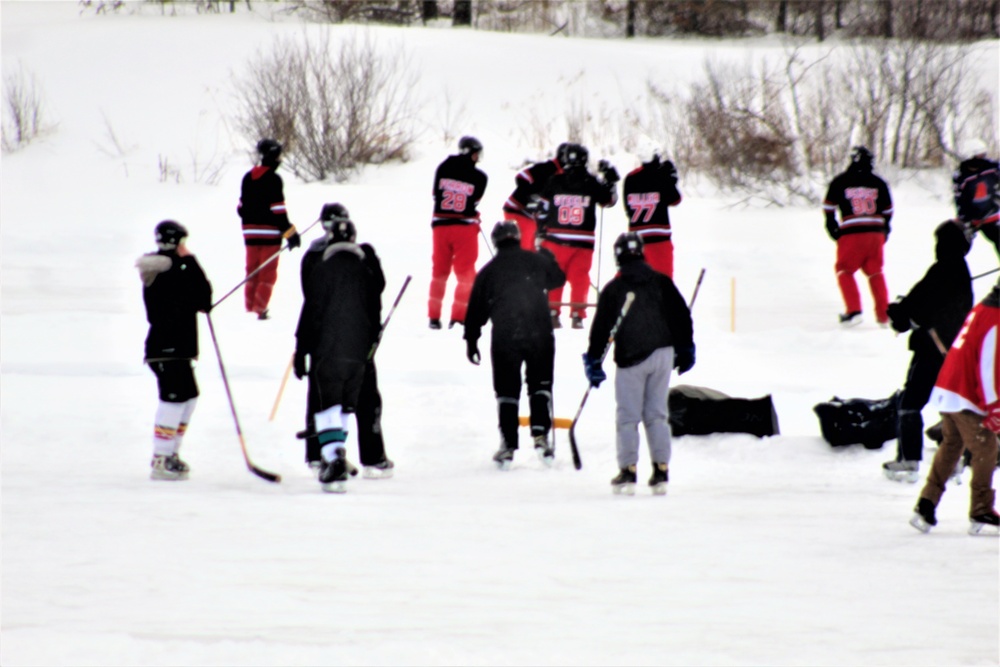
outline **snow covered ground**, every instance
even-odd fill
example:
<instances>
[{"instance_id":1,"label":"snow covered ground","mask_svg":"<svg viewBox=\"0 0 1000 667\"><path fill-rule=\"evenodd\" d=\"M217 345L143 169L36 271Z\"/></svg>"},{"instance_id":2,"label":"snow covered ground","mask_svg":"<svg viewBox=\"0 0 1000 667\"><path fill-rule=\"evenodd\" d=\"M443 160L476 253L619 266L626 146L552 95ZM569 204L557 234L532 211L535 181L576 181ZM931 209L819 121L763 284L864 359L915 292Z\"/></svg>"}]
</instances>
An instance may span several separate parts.
<instances>
[{"instance_id":1,"label":"snow covered ground","mask_svg":"<svg viewBox=\"0 0 1000 667\"><path fill-rule=\"evenodd\" d=\"M681 174L685 200L674 213L678 286L690 295L700 268L708 269L694 310L698 363L680 380L742 397L774 396L781 436L716 435L675 440L669 496L613 497L607 482L615 472L612 386L592 392L578 429L584 469L572 469L565 432L559 432L558 466L547 470L525 450L506 474L491 466L497 438L489 368L468 365L458 330L428 331L425 302L430 269L430 181L435 165L454 148L442 130L481 138L490 185L481 208L489 230L524 157L537 157L522 131L528 119L580 98L619 112L654 78L696 71L711 44L667 41L596 41L429 28L373 29L381 43L402 46L420 66L424 130L411 162L367 169L350 183L302 183L285 174L290 216L302 228L331 200L347 204L364 240L378 248L387 274L386 306L408 274L414 277L378 352L388 449L398 468L393 480L353 480L345 497L323 494L302 461L303 384L290 381L275 421L267 421L292 349L298 307L298 251L283 257L270 322L244 314L239 294L218 307L213 318L250 453L255 462L284 476L272 485L247 473L206 326L197 374L203 392L183 452L194 472L188 483L154 483L147 478L156 382L141 362L145 323L134 258L151 249L154 223L171 217L189 226L190 242L220 296L242 278L243 249L235 207L248 148L223 120L232 103L230 79L275 34L302 35L300 23L258 15L81 15L76 2L5 2L1 5L3 73L22 66L37 78L55 131L2 161L1 245L2 601L0 660L4 665L621 664L803 665L989 665L1000 660L1000 565L997 539L966 536L967 484L948 489L933 533L922 536L906 524L920 487L886 482L879 469L895 448L832 450L821 438L812 406L833 396L883 398L901 385L909 358L904 339L869 322L847 331L834 324L840 303L819 207L743 208ZM892 294L908 291L933 259L932 230L952 213L947 172L889 176L897 206L885 269ZM587 332L565 329L557 332L556 414L572 418L586 387L580 362ZM626 225L621 209L605 212L601 282L614 272L609 243ZM224 161L226 171L217 186L193 182L193 162ZM997 266L993 251L980 239L968 259L974 275ZM983 48L983 78L997 87L998 43ZM163 158L182 169L183 183L158 182ZM442 99L465 110L452 128L442 128ZM737 55L781 47L756 42L725 49ZM627 155L611 155L623 174L632 166ZM975 283L977 300L992 285L988 277Z\"/></svg>"}]
</instances>

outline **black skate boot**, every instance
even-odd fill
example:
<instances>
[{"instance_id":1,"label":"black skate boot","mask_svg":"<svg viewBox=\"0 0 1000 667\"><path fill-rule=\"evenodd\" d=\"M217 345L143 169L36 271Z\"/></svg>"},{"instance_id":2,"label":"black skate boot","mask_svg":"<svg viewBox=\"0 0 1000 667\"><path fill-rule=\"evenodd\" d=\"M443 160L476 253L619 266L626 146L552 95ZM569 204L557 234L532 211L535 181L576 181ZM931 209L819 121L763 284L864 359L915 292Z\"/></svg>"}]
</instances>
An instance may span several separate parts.
<instances>
[{"instance_id":1,"label":"black skate boot","mask_svg":"<svg viewBox=\"0 0 1000 667\"><path fill-rule=\"evenodd\" d=\"M555 310L551 310L550 312L552 324L552 329L558 329L562 328L562 326L558 312Z\"/></svg>"},{"instance_id":2,"label":"black skate boot","mask_svg":"<svg viewBox=\"0 0 1000 667\"><path fill-rule=\"evenodd\" d=\"M346 482L351 474L350 471L351 466L346 459L346 452L344 448L338 447L335 451L335 458L331 461L324 461L318 477L324 491L331 493L342 493L346 492Z\"/></svg>"},{"instance_id":3,"label":"black skate boot","mask_svg":"<svg viewBox=\"0 0 1000 667\"><path fill-rule=\"evenodd\" d=\"M169 455L154 455L151 464L151 469L150 478L154 480L159 480L176 481L188 479L190 469L188 465L180 459L176 453Z\"/></svg>"},{"instance_id":4,"label":"black skate boot","mask_svg":"<svg viewBox=\"0 0 1000 667\"><path fill-rule=\"evenodd\" d=\"M505 442L498 451L494 454L493 459L497 466L501 470L509 470L511 466L516 449L507 447Z\"/></svg>"},{"instance_id":5,"label":"black skate boot","mask_svg":"<svg viewBox=\"0 0 1000 667\"><path fill-rule=\"evenodd\" d=\"M666 495L667 491L668 473L668 467L667 463L658 463L654 462L653 467L653 472L649 480L649 485L654 495Z\"/></svg>"},{"instance_id":6,"label":"black skate boot","mask_svg":"<svg viewBox=\"0 0 1000 667\"><path fill-rule=\"evenodd\" d=\"M363 477L369 479L382 479L391 478L394 473L394 462L385 457L381 462L368 466L363 466Z\"/></svg>"},{"instance_id":7,"label":"black skate boot","mask_svg":"<svg viewBox=\"0 0 1000 667\"><path fill-rule=\"evenodd\" d=\"M573 314L571 317L571 327L574 329L583 329L584 327L583 320L581 316L577 314Z\"/></svg>"},{"instance_id":8,"label":"black skate boot","mask_svg":"<svg viewBox=\"0 0 1000 667\"><path fill-rule=\"evenodd\" d=\"M634 495L637 478L635 465L631 465L620 469L619 474L611 480L612 489L614 494L619 495Z\"/></svg>"},{"instance_id":9,"label":"black skate boot","mask_svg":"<svg viewBox=\"0 0 1000 667\"><path fill-rule=\"evenodd\" d=\"M975 515L970 517L970 526L968 532L971 535L995 535L1000 534L1000 518L995 509L985 513Z\"/></svg>"},{"instance_id":10,"label":"black skate boot","mask_svg":"<svg viewBox=\"0 0 1000 667\"><path fill-rule=\"evenodd\" d=\"M914 514L910 521L910 525L924 533L930 532L931 527L936 526L935 505L928 499L924 498L920 498Z\"/></svg>"},{"instance_id":11,"label":"black skate boot","mask_svg":"<svg viewBox=\"0 0 1000 667\"><path fill-rule=\"evenodd\" d=\"M553 445L545 434L540 434L533 437L535 451L539 458L545 465L550 467L554 465L554 456L555 454Z\"/></svg>"}]
</instances>

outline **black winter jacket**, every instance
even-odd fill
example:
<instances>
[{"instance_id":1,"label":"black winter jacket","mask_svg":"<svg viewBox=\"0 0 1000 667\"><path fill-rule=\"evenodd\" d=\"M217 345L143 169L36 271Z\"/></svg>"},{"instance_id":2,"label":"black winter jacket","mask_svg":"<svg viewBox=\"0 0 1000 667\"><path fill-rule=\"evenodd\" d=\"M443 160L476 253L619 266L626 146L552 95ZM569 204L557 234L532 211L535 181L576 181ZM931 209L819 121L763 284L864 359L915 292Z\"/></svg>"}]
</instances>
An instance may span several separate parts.
<instances>
[{"instance_id":1,"label":"black winter jacket","mask_svg":"<svg viewBox=\"0 0 1000 667\"><path fill-rule=\"evenodd\" d=\"M970 273L965 258L969 245L958 225L949 222L940 226L936 232L937 241L935 251L937 260L900 302L900 313L916 325L909 338L908 347L915 353L942 356L929 333L930 328L935 330L945 347L950 347L973 305L973 294Z\"/></svg>"},{"instance_id":2,"label":"black winter jacket","mask_svg":"<svg viewBox=\"0 0 1000 667\"><path fill-rule=\"evenodd\" d=\"M523 249L515 242L501 243L495 257L482 268L475 278L466 315L464 339L477 342L488 319L492 321L492 340L494 345L510 342L532 341L552 336L552 326L547 291L565 285L566 277L549 251L530 252Z\"/></svg>"},{"instance_id":3,"label":"black winter jacket","mask_svg":"<svg viewBox=\"0 0 1000 667\"><path fill-rule=\"evenodd\" d=\"M615 339L614 361L618 367L629 367L640 363L656 350L667 346L684 347L693 345L693 326L688 306L670 278L653 270L645 261L633 260L623 264L618 275L607 284L601 292L590 332L588 354L591 359L599 359L605 350L612 329L620 314L628 292L635 293L635 300L617 332Z\"/></svg>"},{"instance_id":4,"label":"black winter jacket","mask_svg":"<svg viewBox=\"0 0 1000 667\"><path fill-rule=\"evenodd\" d=\"M149 328L145 344L145 362L169 359L195 359L199 353L198 340L197 311L207 312L211 308L212 288L194 255L179 256L175 250L145 254L136 262L143 284L143 295Z\"/></svg>"},{"instance_id":5,"label":"black winter jacket","mask_svg":"<svg viewBox=\"0 0 1000 667\"><path fill-rule=\"evenodd\" d=\"M340 242L330 244L323 250L320 261L309 271L303 271L304 301L296 332L297 351L313 355L316 363L331 360L366 362L370 349L378 334L381 314L381 288L384 284L384 277L380 279L374 275L364 250L355 243Z\"/></svg>"}]
</instances>

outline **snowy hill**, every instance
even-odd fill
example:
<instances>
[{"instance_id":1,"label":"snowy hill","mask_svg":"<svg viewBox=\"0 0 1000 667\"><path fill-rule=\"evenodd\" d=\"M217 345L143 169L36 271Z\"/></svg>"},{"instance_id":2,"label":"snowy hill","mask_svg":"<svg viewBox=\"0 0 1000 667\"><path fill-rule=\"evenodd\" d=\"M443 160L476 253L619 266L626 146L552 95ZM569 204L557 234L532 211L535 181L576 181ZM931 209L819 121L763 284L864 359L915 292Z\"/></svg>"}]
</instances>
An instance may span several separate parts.
<instances>
[{"instance_id":1,"label":"snowy hill","mask_svg":"<svg viewBox=\"0 0 1000 667\"><path fill-rule=\"evenodd\" d=\"M398 468L393 480L355 480L342 498L323 493L302 460L303 383L289 381L274 421L268 421L292 348L300 300L297 250L282 257L270 322L257 322L234 295L211 314L251 457L285 479L273 486L246 472L207 326L201 329L200 398L183 451L194 472L185 484L154 483L147 479L156 396L154 376L141 364L146 326L134 259L153 248L152 227L163 218L178 219L191 230L190 244L220 297L243 278L243 247L235 207L250 148L227 122L233 74L277 33L293 37L308 29L290 18L250 14L163 17L149 13L93 16L72 2L5 2L1 5L3 74L21 66L38 78L54 128L41 140L3 158L0 205L2 565L0 660L4 665L630 664L797 665L997 664L1000 659L1000 547L997 540L967 536L968 483L950 488L939 507L939 528L924 536L906 525L920 487L883 480L880 466L895 450L832 449L822 440L812 406L833 396L883 398L902 385L909 357L905 340L868 322L848 331L835 325L841 304L820 207L742 208L681 169L682 204L674 211L677 286L689 296L701 267L707 270L694 310L698 363L681 381L741 397L774 396L781 436L718 435L675 439L668 497L614 497L614 397L609 383L592 393L577 429L584 469L572 469L565 431L558 432L557 466L548 470L523 448L510 472L500 473L489 461L498 441L489 369L468 364L459 330L428 331L425 304L430 271L430 180L437 163L455 149L444 133L473 134L483 140L489 185L480 210L491 227L524 159L541 157L525 130L533 118L554 118L574 100L620 115L653 78L691 75L711 48L736 57L780 45L567 39L428 28L372 28L381 45L404 48L420 67L421 133L411 161L368 168L347 183L303 183L284 173L290 218L302 229L332 200L348 205L363 240L377 247L387 276L386 306L408 274L414 277L378 352L387 447ZM933 260L933 228L953 214L947 173L888 174L897 208L885 268L891 294L906 292ZM580 363L587 331L557 331L555 414L572 418L587 386ZM626 223L618 207L604 214L600 282L614 274L610 244ZM974 275L997 267L993 249L979 239L967 259ZM217 186L196 181L196 165L223 165ZM591 157L610 157L625 174L633 157L603 145ZM988 44L982 70L996 82L998 42ZM164 160L178 168L181 182L159 179ZM465 112L445 127L445 98ZM975 284L977 300L993 285L986 277ZM644 451L639 479L650 475Z\"/></svg>"}]
</instances>

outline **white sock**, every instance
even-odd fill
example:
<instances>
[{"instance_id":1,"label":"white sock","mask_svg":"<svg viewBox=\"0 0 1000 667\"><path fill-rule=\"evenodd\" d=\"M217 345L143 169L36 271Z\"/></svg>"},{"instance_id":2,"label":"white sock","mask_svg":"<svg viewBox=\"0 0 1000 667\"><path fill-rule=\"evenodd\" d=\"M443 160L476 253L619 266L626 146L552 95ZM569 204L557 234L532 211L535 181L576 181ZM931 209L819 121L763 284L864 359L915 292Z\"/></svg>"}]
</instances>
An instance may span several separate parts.
<instances>
[{"instance_id":1,"label":"white sock","mask_svg":"<svg viewBox=\"0 0 1000 667\"><path fill-rule=\"evenodd\" d=\"M160 400L155 417L153 444L153 453L157 456L169 456L175 453L177 435L186 404L187 403L173 403Z\"/></svg>"},{"instance_id":2,"label":"white sock","mask_svg":"<svg viewBox=\"0 0 1000 667\"><path fill-rule=\"evenodd\" d=\"M197 403L197 396L184 403L184 408L175 438L174 453L178 453L192 415Z\"/></svg>"}]
</instances>

